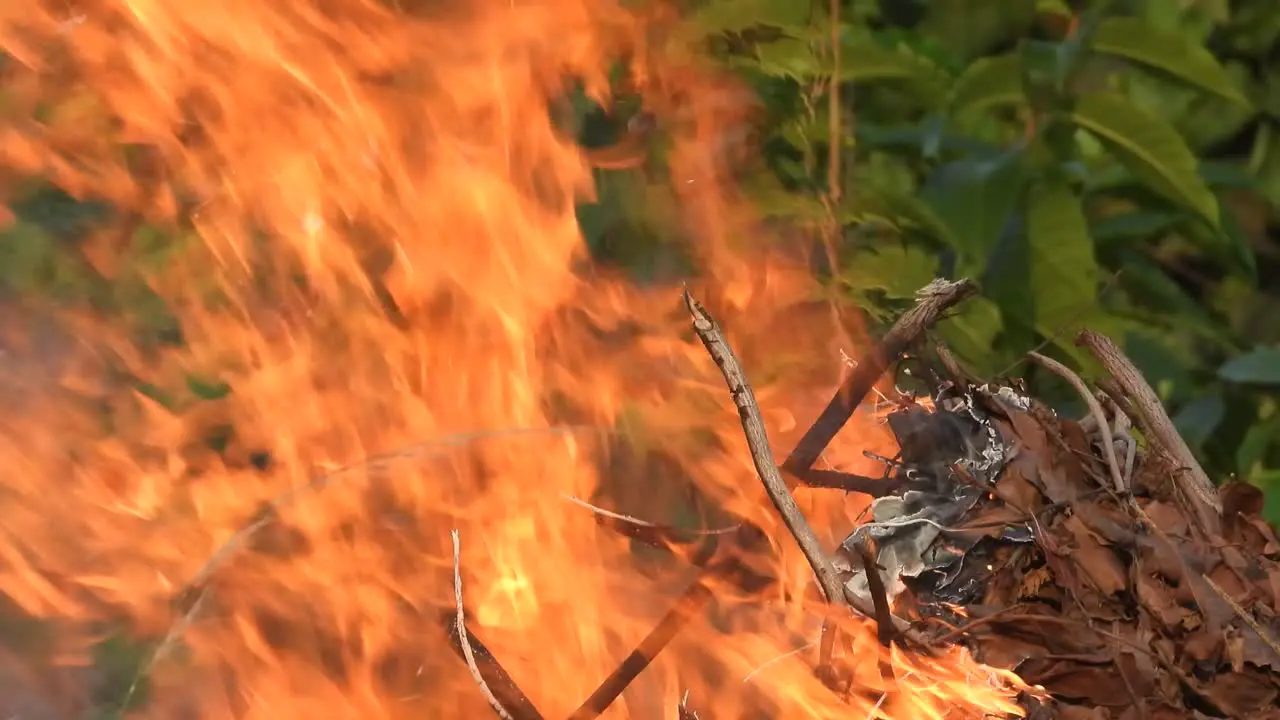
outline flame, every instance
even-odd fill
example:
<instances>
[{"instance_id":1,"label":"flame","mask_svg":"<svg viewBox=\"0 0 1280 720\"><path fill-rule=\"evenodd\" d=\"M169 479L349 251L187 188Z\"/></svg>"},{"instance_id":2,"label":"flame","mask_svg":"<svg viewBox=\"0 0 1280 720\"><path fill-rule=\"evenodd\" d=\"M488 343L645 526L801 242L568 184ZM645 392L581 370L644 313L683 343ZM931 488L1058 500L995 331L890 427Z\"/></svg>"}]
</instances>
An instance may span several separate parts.
<instances>
[{"instance_id":1,"label":"flame","mask_svg":"<svg viewBox=\"0 0 1280 720\"><path fill-rule=\"evenodd\" d=\"M0 181L12 194L39 175L78 197L108 200L119 212L82 240L86 262L107 278L136 277L167 309L181 342L139 342L138 317L108 322L104 313L82 307L5 323L11 334L45 323L62 341L27 364L47 385L23 394L1 421L0 590L11 605L55 630L51 664L84 663L87 648L113 631L154 640L163 651L143 667L151 692L142 712L153 717L484 717L484 699L440 627L454 608L450 530L459 530L468 622L547 718L571 712L655 624L691 575L677 562L655 568L568 496L662 523L692 492L783 539L785 531L762 500L735 413L715 368L691 337L672 285L633 283L589 260L574 208L593 199L592 159L564 129L565 95L575 85L607 107L610 68L622 63L669 136L667 187L704 278L696 290L722 321L752 375L777 450L785 449L825 400L858 336L820 295L802 255L769 238L733 189L754 107L747 92L674 45L668 13L638 13L610 0L331 0L186 2L179 0L34 0L0 7L0 47L4 48ZM855 691L843 698L817 681L807 644L822 623L806 565L788 540L764 559L783 581L761 598L724 588L607 713L611 717L674 717L681 699L716 718L773 710L784 716L922 718L1012 711L1016 677L981 667L959 651L930 659L881 650L861 622L845 619ZM861 506L835 492L800 490L800 503L829 544L848 531ZM854 421L828 459L854 471L874 468L860 453L892 444L881 426L865 418ZM187 239L158 269L131 254L129 243L148 222ZM186 386L211 375L226 380L227 393L197 401ZM95 702L63 684L67 714ZM32 662L8 652L0 665ZM22 671L49 685L53 674Z\"/></svg>"}]
</instances>

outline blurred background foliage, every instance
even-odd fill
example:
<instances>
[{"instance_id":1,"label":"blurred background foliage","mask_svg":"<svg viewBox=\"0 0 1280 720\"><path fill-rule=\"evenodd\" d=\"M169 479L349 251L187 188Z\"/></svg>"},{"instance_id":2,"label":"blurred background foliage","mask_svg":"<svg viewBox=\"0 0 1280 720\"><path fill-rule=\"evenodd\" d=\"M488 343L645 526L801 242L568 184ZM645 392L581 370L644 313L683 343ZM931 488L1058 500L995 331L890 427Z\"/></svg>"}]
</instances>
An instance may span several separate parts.
<instances>
[{"instance_id":1,"label":"blurred background foliage","mask_svg":"<svg viewBox=\"0 0 1280 720\"><path fill-rule=\"evenodd\" d=\"M966 275L980 281L984 293L940 327L939 334L976 373L988 377L1025 375L1035 392L1079 413L1070 389L1018 362L1039 345L1089 374L1097 371L1070 340L1084 325L1116 337L1156 387L1212 476L1239 476L1268 490L1270 517L1280 522L1280 202L1280 7L1274 0L835 0L704 0L690 3L677 42L707 54L753 87L763 107L753 139L763 156L739 179L770 223L827 238L837 262L814 261L830 294L865 311L873 325L891 317L929 277ZM112 208L74 200L49 185L34 181L19 190L0 243L0 291L88 305L129 318L143 343L181 342L181 334L147 286L145 276L191 236L138 224L110 280L74 251L86 228L113 214ZM600 171L598 200L580 209L583 232L596 259L623 267L642 280L689 270L676 226L676 201L667 181L641 171ZM625 103L606 111L578 99L577 129L585 145L609 145L636 123ZM174 404L198 401L214 383L202 381L155 394Z\"/></svg>"},{"instance_id":2,"label":"blurred background foliage","mask_svg":"<svg viewBox=\"0 0 1280 720\"><path fill-rule=\"evenodd\" d=\"M1149 378L1212 476L1243 478L1268 490L1270 518L1280 521L1280 231L1276 211L1280 203L1280 5L1268 0L1003 0L815 0L708 0L692 3L683 41L710 55L752 85L764 107L757 129L764 160L739 180L771 222L832 237L837 262L815 265L830 292L864 309L873 324L884 321L934 274L978 278L985 292L938 331L969 366L985 377L1024 375L1034 391L1073 413L1082 411L1068 388L1018 361L1040 345L1090 375L1098 369L1071 343L1077 329L1091 326L1116 338ZM583 209L584 233L598 257L638 270L640 278L671 263L679 248L653 226L670 194L632 174L602 173L600 203ZM582 123L587 144L616 137L621 119L597 113ZM838 83L836 120L830 112L832 82ZM840 155L840 172L831 177L831 153Z\"/></svg>"}]
</instances>

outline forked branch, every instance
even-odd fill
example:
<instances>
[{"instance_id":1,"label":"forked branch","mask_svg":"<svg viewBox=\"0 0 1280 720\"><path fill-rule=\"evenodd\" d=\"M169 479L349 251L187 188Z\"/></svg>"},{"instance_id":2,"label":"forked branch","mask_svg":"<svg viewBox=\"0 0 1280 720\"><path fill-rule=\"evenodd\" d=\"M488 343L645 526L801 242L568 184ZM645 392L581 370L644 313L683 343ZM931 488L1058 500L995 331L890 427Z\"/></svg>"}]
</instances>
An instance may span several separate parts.
<instances>
[{"instance_id":1,"label":"forked branch","mask_svg":"<svg viewBox=\"0 0 1280 720\"><path fill-rule=\"evenodd\" d=\"M788 472L802 479L882 375L944 312L977 292L976 286L969 280L950 281L936 279L917 293L915 306L903 314L867 356L861 359L814 423L797 444L782 466Z\"/></svg>"}]
</instances>

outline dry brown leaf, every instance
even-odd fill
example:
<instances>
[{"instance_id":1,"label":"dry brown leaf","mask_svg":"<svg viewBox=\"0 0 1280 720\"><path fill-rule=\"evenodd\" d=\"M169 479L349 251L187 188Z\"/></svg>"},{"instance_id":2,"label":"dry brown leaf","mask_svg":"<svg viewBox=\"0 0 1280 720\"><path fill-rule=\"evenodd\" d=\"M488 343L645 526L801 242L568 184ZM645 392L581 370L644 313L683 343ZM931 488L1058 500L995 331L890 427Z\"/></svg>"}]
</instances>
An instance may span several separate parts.
<instances>
[{"instance_id":1,"label":"dry brown leaf","mask_svg":"<svg viewBox=\"0 0 1280 720\"><path fill-rule=\"evenodd\" d=\"M1271 681L1257 673L1251 672L1220 673L1200 690L1223 711L1231 717L1251 717L1255 713L1274 709L1277 697L1280 693Z\"/></svg>"},{"instance_id":2,"label":"dry brown leaf","mask_svg":"<svg viewBox=\"0 0 1280 720\"><path fill-rule=\"evenodd\" d=\"M1031 571L1025 574L1022 579L1017 596L1018 600L1022 600L1037 596L1043 587L1053 579L1053 574L1049 567L1043 566Z\"/></svg>"},{"instance_id":3,"label":"dry brown leaf","mask_svg":"<svg viewBox=\"0 0 1280 720\"><path fill-rule=\"evenodd\" d=\"M1056 697L1085 701L1093 706L1126 707L1133 704L1124 680L1110 662L1094 665L1087 665L1072 661L1036 658L1028 661L1019 669L1019 673L1027 682L1051 688Z\"/></svg>"},{"instance_id":4,"label":"dry brown leaf","mask_svg":"<svg viewBox=\"0 0 1280 720\"><path fill-rule=\"evenodd\" d=\"M1187 519L1179 507L1171 503L1159 502L1151 502L1144 505L1143 509L1152 522L1167 535L1181 537L1187 534L1189 524Z\"/></svg>"},{"instance_id":5,"label":"dry brown leaf","mask_svg":"<svg viewBox=\"0 0 1280 720\"><path fill-rule=\"evenodd\" d=\"M1074 542L1074 548L1069 555L1099 591L1106 595L1114 595L1127 587L1127 572L1114 552L1102 545L1094 535L1077 516L1071 516L1064 521L1064 526L1071 532Z\"/></svg>"},{"instance_id":6,"label":"dry brown leaf","mask_svg":"<svg viewBox=\"0 0 1280 720\"><path fill-rule=\"evenodd\" d=\"M1172 629L1181 625L1187 615L1194 614L1189 610L1179 605L1174 599L1173 590L1161 580L1149 575L1140 575L1137 581L1137 596L1142 607L1154 616L1162 626Z\"/></svg>"},{"instance_id":7,"label":"dry brown leaf","mask_svg":"<svg viewBox=\"0 0 1280 720\"><path fill-rule=\"evenodd\" d=\"M1039 512L1046 503L1044 496L1022 473L1020 465L1011 464L1001 476L995 485L995 493L997 497L1015 508L1032 513Z\"/></svg>"},{"instance_id":8,"label":"dry brown leaf","mask_svg":"<svg viewBox=\"0 0 1280 720\"><path fill-rule=\"evenodd\" d=\"M1222 633L1225 650L1225 655L1233 672L1238 673L1244 671L1245 655L1245 641L1241 633L1236 628L1228 628Z\"/></svg>"}]
</instances>

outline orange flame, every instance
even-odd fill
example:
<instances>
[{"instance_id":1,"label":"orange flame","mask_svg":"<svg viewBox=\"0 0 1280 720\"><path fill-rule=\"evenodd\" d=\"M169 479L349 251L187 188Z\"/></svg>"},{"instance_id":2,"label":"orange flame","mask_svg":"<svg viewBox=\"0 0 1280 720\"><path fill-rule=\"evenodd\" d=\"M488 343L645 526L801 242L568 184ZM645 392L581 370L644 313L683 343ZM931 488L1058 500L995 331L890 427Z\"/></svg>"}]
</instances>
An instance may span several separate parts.
<instances>
[{"instance_id":1,"label":"orange flame","mask_svg":"<svg viewBox=\"0 0 1280 720\"><path fill-rule=\"evenodd\" d=\"M84 242L85 256L104 276L139 276L175 317L182 343L138 343L136 323L106 323L97 310L61 311L56 386L29 392L1 421L0 590L19 609L56 629L55 662L81 662L85 645L122 624L166 650L145 668L152 691L144 712L153 717L484 717L484 700L439 626L454 606L449 530L459 528L469 623L548 718L569 713L652 627L690 575L642 558L567 495L657 522L673 521L691 480L704 500L786 535L763 505L736 416L715 368L691 337L672 286L637 287L588 262L574 208L594 191L589 157L555 121L571 79L607 104L610 65L622 60L670 136L670 187L708 283L698 291L724 323L753 377L776 447L792 441L837 380L848 321L819 300L803 257L766 237L733 193L732 173L752 109L746 93L669 44L665 23L606 0L294 0L80 0L34 0L0 7L0 46L7 50L0 141L4 188L40 174L77 196L107 199L121 212ZM782 716L922 718L1018 711L1010 700L1017 678L980 667L960 652L932 660L882 652L867 629L849 619L857 691L843 698L814 679L812 651L798 652L820 625L806 565L788 541L770 559L783 583L763 598L724 597L691 624L607 713L613 717L674 717L681 696L716 718L774 709ZM181 226L190 217L192 240L154 271L122 247L145 222ZM831 491L800 492L802 504L829 544L848 530L859 506ZM853 470L891 441L873 421L850 428L830 459ZM183 386L190 376L224 376L230 393L197 402ZM61 687L68 714L94 701ZM897 670L897 693L880 673L885 658ZM140 383L179 397L162 403Z\"/></svg>"}]
</instances>

